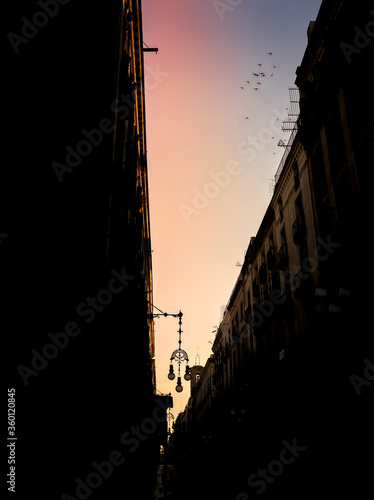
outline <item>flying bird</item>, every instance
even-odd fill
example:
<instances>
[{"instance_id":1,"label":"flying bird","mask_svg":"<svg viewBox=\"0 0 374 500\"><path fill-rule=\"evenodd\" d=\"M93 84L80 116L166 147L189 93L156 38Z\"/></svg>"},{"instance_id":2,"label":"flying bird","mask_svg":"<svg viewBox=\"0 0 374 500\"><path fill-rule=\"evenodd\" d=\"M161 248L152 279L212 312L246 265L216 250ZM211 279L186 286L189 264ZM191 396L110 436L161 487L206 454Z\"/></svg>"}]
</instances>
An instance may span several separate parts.
<instances>
[{"instance_id":1,"label":"flying bird","mask_svg":"<svg viewBox=\"0 0 374 500\"><path fill-rule=\"evenodd\" d=\"M245 82L249 84L250 82L251 81L247 81Z\"/></svg>"},{"instance_id":2,"label":"flying bird","mask_svg":"<svg viewBox=\"0 0 374 500\"><path fill-rule=\"evenodd\" d=\"M253 77L254 76L258 77L259 75L260 74L253 73Z\"/></svg>"},{"instance_id":3,"label":"flying bird","mask_svg":"<svg viewBox=\"0 0 374 500\"><path fill-rule=\"evenodd\" d=\"M273 68L276 68L277 66L278 65L274 65Z\"/></svg>"},{"instance_id":4,"label":"flying bird","mask_svg":"<svg viewBox=\"0 0 374 500\"><path fill-rule=\"evenodd\" d=\"M261 85L261 82L255 82L259 85Z\"/></svg>"},{"instance_id":5,"label":"flying bird","mask_svg":"<svg viewBox=\"0 0 374 500\"><path fill-rule=\"evenodd\" d=\"M274 53L272 52L268 52L268 55L272 55Z\"/></svg>"},{"instance_id":6,"label":"flying bird","mask_svg":"<svg viewBox=\"0 0 374 500\"><path fill-rule=\"evenodd\" d=\"M261 67L263 65L261 63L257 63L259 64L257 65Z\"/></svg>"},{"instance_id":7,"label":"flying bird","mask_svg":"<svg viewBox=\"0 0 374 500\"><path fill-rule=\"evenodd\" d=\"M242 89L244 89L244 87L239 87Z\"/></svg>"},{"instance_id":8,"label":"flying bird","mask_svg":"<svg viewBox=\"0 0 374 500\"><path fill-rule=\"evenodd\" d=\"M259 90L257 89L259 88L254 88L255 91Z\"/></svg>"}]
</instances>

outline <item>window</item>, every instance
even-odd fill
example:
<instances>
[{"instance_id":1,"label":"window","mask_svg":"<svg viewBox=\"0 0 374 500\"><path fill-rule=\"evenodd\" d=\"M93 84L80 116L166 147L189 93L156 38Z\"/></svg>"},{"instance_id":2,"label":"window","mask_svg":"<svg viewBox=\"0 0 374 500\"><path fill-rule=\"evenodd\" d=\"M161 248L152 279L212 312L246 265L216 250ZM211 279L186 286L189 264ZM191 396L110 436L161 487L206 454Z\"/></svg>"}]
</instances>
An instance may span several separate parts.
<instances>
[{"instance_id":1,"label":"window","mask_svg":"<svg viewBox=\"0 0 374 500\"><path fill-rule=\"evenodd\" d=\"M305 240L301 246L300 244L299 251L300 265L304 265L302 264L308 261L308 251L306 242Z\"/></svg>"},{"instance_id":2,"label":"window","mask_svg":"<svg viewBox=\"0 0 374 500\"><path fill-rule=\"evenodd\" d=\"M283 228L281 231L281 245L278 252L278 265L279 269L284 270L288 267L288 251L286 239L285 229Z\"/></svg>"},{"instance_id":3,"label":"window","mask_svg":"<svg viewBox=\"0 0 374 500\"><path fill-rule=\"evenodd\" d=\"M300 195L295 203L296 215L296 220L292 226L293 234L293 239L294 243L298 245L302 243L306 235L306 231L305 218L303 210L302 200Z\"/></svg>"},{"instance_id":4,"label":"window","mask_svg":"<svg viewBox=\"0 0 374 500\"><path fill-rule=\"evenodd\" d=\"M300 185L299 168L298 163L299 162L295 161L292 167L294 179L294 183L295 189L296 191Z\"/></svg>"},{"instance_id":5,"label":"window","mask_svg":"<svg viewBox=\"0 0 374 500\"><path fill-rule=\"evenodd\" d=\"M260 267L259 272L259 276L260 284L262 285L266 284L267 280L267 271L265 262L263 262Z\"/></svg>"},{"instance_id":6,"label":"window","mask_svg":"<svg viewBox=\"0 0 374 500\"><path fill-rule=\"evenodd\" d=\"M259 297L260 291L259 285L258 282L257 277L253 280L252 285L252 293L253 297ZM257 275L257 272L256 273Z\"/></svg>"},{"instance_id":7,"label":"window","mask_svg":"<svg viewBox=\"0 0 374 500\"><path fill-rule=\"evenodd\" d=\"M336 106L330 120L326 126L326 133L331 172L333 177L333 181L336 181L341 174L341 170L345 168L347 164L346 150L342 125L340 114L338 105Z\"/></svg>"},{"instance_id":8,"label":"window","mask_svg":"<svg viewBox=\"0 0 374 500\"><path fill-rule=\"evenodd\" d=\"M283 203L281 195L278 199L278 207L280 216L280 220L283 221Z\"/></svg>"},{"instance_id":9,"label":"window","mask_svg":"<svg viewBox=\"0 0 374 500\"><path fill-rule=\"evenodd\" d=\"M274 238L272 233L269 237L269 249L266 255L266 263L269 270L275 269L274 268L276 263L275 257L274 246L275 248L274 242Z\"/></svg>"}]
</instances>

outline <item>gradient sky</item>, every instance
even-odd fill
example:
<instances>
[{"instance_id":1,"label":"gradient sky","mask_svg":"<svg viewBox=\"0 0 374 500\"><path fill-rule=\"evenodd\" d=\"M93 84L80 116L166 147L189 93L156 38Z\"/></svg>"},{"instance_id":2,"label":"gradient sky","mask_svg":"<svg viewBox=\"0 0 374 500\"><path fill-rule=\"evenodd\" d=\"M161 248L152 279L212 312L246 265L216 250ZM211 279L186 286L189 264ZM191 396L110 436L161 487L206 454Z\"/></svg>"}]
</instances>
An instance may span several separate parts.
<instances>
[{"instance_id":1,"label":"gradient sky","mask_svg":"<svg viewBox=\"0 0 374 500\"><path fill-rule=\"evenodd\" d=\"M290 134L281 130L281 118L276 122L276 116L284 116L290 106L289 87L294 87L296 68L301 62L307 43L307 28L310 21L315 19L322 0L235 0L220 2L209 0L143 0L143 38L148 47L158 47L158 53L145 53L146 119L154 290L154 305L163 311L173 313L183 312L182 347L188 352L191 367L198 351L202 366L210 355L214 333L238 276L251 236L255 236L271 198L270 181L274 176L285 149L277 145L279 140L287 140ZM170 355L178 346L178 318L163 317L155 320L157 390L174 396L174 417L183 410L190 394L189 383L184 381L182 394L175 393L175 382L167 379ZM233 166L233 173L222 176L221 187L212 185L213 175ZM230 9L218 13L219 5L226 4ZM268 76L258 78L251 74L263 72ZM196 192L205 193L205 199L197 198Z\"/></svg>"}]
</instances>

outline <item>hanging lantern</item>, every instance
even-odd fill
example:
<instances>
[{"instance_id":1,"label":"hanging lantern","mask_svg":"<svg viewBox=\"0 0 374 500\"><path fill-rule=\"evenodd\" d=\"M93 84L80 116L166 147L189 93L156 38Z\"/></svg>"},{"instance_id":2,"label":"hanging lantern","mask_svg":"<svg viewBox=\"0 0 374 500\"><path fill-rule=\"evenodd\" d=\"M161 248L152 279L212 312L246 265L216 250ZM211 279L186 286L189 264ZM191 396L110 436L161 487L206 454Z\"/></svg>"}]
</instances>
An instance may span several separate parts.
<instances>
[{"instance_id":1,"label":"hanging lantern","mask_svg":"<svg viewBox=\"0 0 374 500\"><path fill-rule=\"evenodd\" d=\"M168 378L169 380L173 380L175 378L174 369L173 365L171 363L169 370Z\"/></svg>"},{"instance_id":2,"label":"hanging lantern","mask_svg":"<svg viewBox=\"0 0 374 500\"><path fill-rule=\"evenodd\" d=\"M186 371L184 377L185 380L187 381L191 380L191 378L190 369L188 365L186 367Z\"/></svg>"},{"instance_id":3,"label":"hanging lantern","mask_svg":"<svg viewBox=\"0 0 374 500\"><path fill-rule=\"evenodd\" d=\"M176 391L178 392L182 392L183 390L183 388L181 382L181 377L178 377L177 380Z\"/></svg>"}]
</instances>

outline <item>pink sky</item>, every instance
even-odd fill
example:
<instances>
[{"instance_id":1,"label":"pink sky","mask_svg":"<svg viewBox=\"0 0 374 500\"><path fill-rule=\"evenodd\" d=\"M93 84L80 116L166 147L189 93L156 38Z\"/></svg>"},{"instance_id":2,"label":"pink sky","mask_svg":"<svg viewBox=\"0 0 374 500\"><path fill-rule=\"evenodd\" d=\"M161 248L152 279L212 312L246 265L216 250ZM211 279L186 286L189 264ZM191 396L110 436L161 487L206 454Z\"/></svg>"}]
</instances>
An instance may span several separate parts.
<instances>
[{"instance_id":1,"label":"pink sky","mask_svg":"<svg viewBox=\"0 0 374 500\"><path fill-rule=\"evenodd\" d=\"M281 120L276 121L276 115L282 116L289 105L289 87L294 87L296 67L300 64L307 42L306 32L309 22L315 19L322 0L244 0L235 7L225 0L230 9L219 15L214 0L190 0L186 2L167 0L143 0L143 40L150 47L158 47L159 53L144 53L146 85L146 121L155 306L168 313L183 312L182 348L186 350L193 366L198 348L202 365L211 354L212 332L219 323L222 307L227 303L240 270L236 263L242 263L251 236L255 235L271 197L269 182L273 178L285 149L276 145L280 139L287 140L288 134L280 130ZM183 410L190 393L189 383L184 381L182 394L175 393L175 382L167 379L170 355L178 346L178 318L155 319L157 390L174 395L174 415ZM221 187L212 178L221 171ZM268 76L258 78L251 74L263 72ZM274 139L269 138L268 130L272 130ZM205 199L196 196L205 193Z\"/></svg>"}]
</instances>

